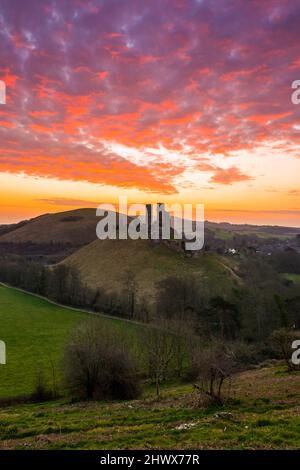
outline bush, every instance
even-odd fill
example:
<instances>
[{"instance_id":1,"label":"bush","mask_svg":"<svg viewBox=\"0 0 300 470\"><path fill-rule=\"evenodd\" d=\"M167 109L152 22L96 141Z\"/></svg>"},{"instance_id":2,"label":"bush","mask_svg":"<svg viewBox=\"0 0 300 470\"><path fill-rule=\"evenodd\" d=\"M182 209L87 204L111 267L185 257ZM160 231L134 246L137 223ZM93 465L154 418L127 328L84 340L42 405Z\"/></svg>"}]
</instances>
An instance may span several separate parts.
<instances>
[{"instance_id":1,"label":"bush","mask_svg":"<svg viewBox=\"0 0 300 470\"><path fill-rule=\"evenodd\" d=\"M111 327L105 326L97 320L90 320L75 330L65 351L64 360L64 380L71 397L77 399L133 399L138 397L140 392L140 386L137 375L135 366L132 361L125 346L123 338L116 334L116 330Z\"/></svg>"},{"instance_id":2,"label":"bush","mask_svg":"<svg viewBox=\"0 0 300 470\"><path fill-rule=\"evenodd\" d=\"M270 338L271 340L278 349L281 357L285 362L289 371L298 370L300 367L292 363L292 352L293 354L292 344L294 340L300 340L300 332L296 330L289 328L280 328L282 329L275 330L272 334Z\"/></svg>"},{"instance_id":3,"label":"bush","mask_svg":"<svg viewBox=\"0 0 300 470\"><path fill-rule=\"evenodd\" d=\"M232 350L221 344L213 348L209 348L201 350L194 351L191 362L191 370L190 375L193 375L197 376L194 387L198 392L201 399L204 398L210 402L216 404L222 404L224 401L224 397L222 391L224 385L227 381L231 382L232 376L238 371L238 367L236 359Z\"/></svg>"},{"instance_id":4,"label":"bush","mask_svg":"<svg viewBox=\"0 0 300 470\"><path fill-rule=\"evenodd\" d=\"M261 363L265 361L274 359L278 359L278 353L270 342L263 342L247 343L240 341L236 341L228 344L228 346L233 352L239 367L241 370L245 370Z\"/></svg>"},{"instance_id":5,"label":"bush","mask_svg":"<svg viewBox=\"0 0 300 470\"><path fill-rule=\"evenodd\" d=\"M31 395L31 401L36 402L42 402L47 401L53 398L53 394L49 388L46 382L44 374L42 370L38 370L36 374L36 379L33 393Z\"/></svg>"}]
</instances>

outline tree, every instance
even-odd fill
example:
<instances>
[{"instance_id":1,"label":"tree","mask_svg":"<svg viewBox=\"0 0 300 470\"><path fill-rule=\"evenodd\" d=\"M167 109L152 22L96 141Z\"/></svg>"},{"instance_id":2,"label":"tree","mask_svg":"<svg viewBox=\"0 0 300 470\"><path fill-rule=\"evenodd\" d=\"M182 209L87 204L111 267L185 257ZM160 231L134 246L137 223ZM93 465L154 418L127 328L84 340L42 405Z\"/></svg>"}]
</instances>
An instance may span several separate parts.
<instances>
[{"instance_id":1,"label":"tree","mask_svg":"<svg viewBox=\"0 0 300 470\"><path fill-rule=\"evenodd\" d=\"M135 365L130 357L126 346L124 340L120 335L116 335L116 330L95 319L87 322L81 325L74 331L66 348L64 358L64 380L70 395L75 398L80 399L132 399L137 397L140 391L140 387Z\"/></svg>"},{"instance_id":2,"label":"tree","mask_svg":"<svg viewBox=\"0 0 300 470\"><path fill-rule=\"evenodd\" d=\"M127 310L128 314L131 319L135 317L136 296L137 287L136 278L135 274L131 271L127 270L125 274L126 297Z\"/></svg>"},{"instance_id":3,"label":"tree","mask_svg":"<svg viewBox=\"0 0 300 470\"><path fill-rule=\"evenodd\" d=\"M288 326L288 317L285 303L283 301L280 295L276 294L275 293L274 298L279 313L281 326L284 328L287 328Z\"/></svg>"},{"instance_id":4,"label":"tree","mask_svg":"<svg viewBox=\"0 0 300 470\"><path fill-rule=\"evenodd\" d=\"M232 375L237 371L237 363L233 352L223 347L219 347L217 348L198 351L198 357L197 357L199 373L197 383L194 385L196 390L202 395L207 397L214 402L218 404L222 404L224 400L222 393L222 391L225 381L231 379Z\"/></svg>"},{"instance_id":5,"label":"tree","mask_svg":"<svg viewBox=\"0 0 300 470\"><path fill-rule=\"evenodd\" d=\"M293 297L286 299L285 304L287 310L289 322L290 326L291 325L297 329L300 329L300 296L298 295L293 296Z\"/></svg>"},{"instance_id":6,"label":"tree","mask_svg":"<svg viewBox=\"0 0 300 470\"><path fill-rule=\"evenodd\" d=\"M221 334L222 339L235 339L238 331L240 329L239 312L237 305L230 302L226 300L220 296L216 296L218 297L213 297L210 301L208 309L206 311L206 318L210 325L211 332L214 329Z\"/></svg>"},{"instance_id":7,"label":"tree","mask_svg":"<svg viewBox=\"0 0 300 470\"><path fill-rule=\"evenodd\" d=\"M195 310L198 297L198 286L195 277L193 276L188 277L184 275L180 277L176 276L171 276L161 281L158 286L157 303L157 308L159 313L171 318L177 315L192 314Z\"/></svg>"},{"instance_id":8,"label":"tree","mask_svg":"<svg viewBox=\"0 0 300 470\"><path fill-rule=\"evenodd\" d=\"M36 372L35 382L34 387L33 393L31 395L31 399L36 402L41 402L50 400L54 396L52 392L49 388L45 377L44 372L42 369L38 368Z\"/></svg>"},{"instance_id":9,"label":"tree","mask_svg":"<svg viewBox=\"0 0 300 470\"><path fill-rule=\"evenodd\" d=\"M286 249L288 250L274 252L271 257L271 261L277 271L283 273L291 273L300 274L300 254L292 249Z\"/></svg>"},{"instance_id":10,"label":"tree","mask_svg":"<svg viewBox=\"0 0 300 470\"><path fill-rule=\"evenodd\" d=\"M292 347L292 343L296 340L300 338L300 332L294 329L288 328L281 328L274 331L271 336L271 341L276 345L279 350L281 357L285 362L289 371L295 370L299 367L293 364L291 360L293 351Z\"/></svg>"},{"instance_id":11,"label":"tree","mask_svg":"<svg viewBox=\"0 0 300 470\"><path fill-rule=\"evenodd\" d=\"M183 372L186 361L188 354L188 348L191 342L195 336L195 329L193 319L181 315L177 315L168 321L168 329L171 335L173 348L173 358L172 362L174 369L175 374L179 377L181 377Z\"/></svg>"},{"instance_id":12,"label":"tree","mask_svg":"<svg viewBox=\"0 0 300 470\"><path fill-rule=\"evenodd\" d=\"M146 328L142 337L142 349L144 353L144 357L149 377L156 387L156 395L159 396L161 382L166 379L167 373L169 369L171 361L174 355L174 339L170 333L168 326L168 322L164 320L161 320L154 325L150 324L148 328Z\"/></svg>"}]
</instances>

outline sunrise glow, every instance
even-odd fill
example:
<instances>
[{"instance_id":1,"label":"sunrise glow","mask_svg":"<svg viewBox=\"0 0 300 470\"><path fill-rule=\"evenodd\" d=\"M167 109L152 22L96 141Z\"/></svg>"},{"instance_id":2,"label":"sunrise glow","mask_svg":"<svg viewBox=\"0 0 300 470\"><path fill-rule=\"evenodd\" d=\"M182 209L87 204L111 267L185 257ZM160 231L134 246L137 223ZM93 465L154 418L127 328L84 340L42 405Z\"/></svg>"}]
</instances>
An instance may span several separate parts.
<instances>
[{"instance_id":1,"label":"sunrise glow","mask_svg":"<svg viewBox=\"0 0 300 470\"><path fill-rule=\"evenodd\" d=\"M129 202L189 202L205 204L207 220L300 226L300 107L291 102L292 82L300 77L299 26L300 9L297 1L256 0L250 2L194 0L110 1L32 2L34 8L19 9L20 3L14 0L0 4L0 79L6 83L6 103L0 106L0 223L8 223L42 214L82 207L95 207L99 203L116 201L119 195L127 195Z\"/></svg>"}]
</instances>

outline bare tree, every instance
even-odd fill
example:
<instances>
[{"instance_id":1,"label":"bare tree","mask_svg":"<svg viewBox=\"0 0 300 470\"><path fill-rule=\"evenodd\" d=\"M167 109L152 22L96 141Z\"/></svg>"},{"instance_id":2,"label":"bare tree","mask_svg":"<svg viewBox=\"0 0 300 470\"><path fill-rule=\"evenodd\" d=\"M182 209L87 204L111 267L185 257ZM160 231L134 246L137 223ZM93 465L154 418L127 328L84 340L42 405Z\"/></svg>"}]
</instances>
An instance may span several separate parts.
<instances>
[{"instance_id":1,"label":"bare tree","mask_svg":"<svg viewBox=\"0 0 300 470\"><path fill-rule=\"evenodd\" d=\"M232 375L237 371L237 364L233 352L223 347L219 347L215 349L209 349L202 351L198 350L197 361L197 365L199 370L197 383L194 386L199 393L207 397L212 401L218 404L222 404L223 402L222 389L226 380L231 380Z\"/></svg>"},{"instance_id":2,"label":"bare tree","mask_svg":"<svg viewBox=\"0 0 300 470\"><path fill-rule=\"evenodd\" d=\"M45 376L44 371L40 366L36 371L34 389L33 388L33 393L31 395L31 399L36 402L40 402L47 401L53 398L53 394L49 388L48 385L47 380Z\"/></svg>"},{"instance_id":3,"label":"bare tree","mask_svg":"<svg viewBox=\"0 0 300 470\"><path fill-rule=\"evenodd\" d=\"M191 342L195 337L195 328L193 319L180 314L167 321L168 331L172 334L173 354L173 358L172 362L174 367L174 371L177 377L181 377L185 367L187 361L189 346Z\"/></svg>"},{"instance_id":4,"label":"bare tree","mask_svg":"<svg viewBox=\"0 0 300 470\"><path fill-rule=\"evenodd\" d=\"M130 318L134 318L135 313L136 301L136 296L137 286L135 273L130 270L126 270L125 275L126 296L127 298L126 300L128 312Z\"/></svg>"},{"instance_id":5,"label":"bare tree","mask_svg":"<svg viewBox=\"0 0 300 470\"><path fill-rule=\"evenodd\" d=\"M117 399L129 399L136 398L140 391L139 383L135 367L130 357L123 338L117 334L117 330L98 320L94 319L81 325L74 331L66 348L64 359L64 375L65 383L71 396L78 399L102 399L106 398Z\"/></svg>"},{"instance_id":6,"label":"bare tree","mask_svg":"<svg viewBox=\"0 0 300 470\"><path fill-rule=\"evenodd\" d=\"M159 397L161 382L166 379L172 358L174 357L174 342L168 326L168 322L162 320L153 325L151 325L147 328L142 336L142 346L147 369L148 369L148 373L151 380L156 386L156 393Z\"/></svg>"}]
</instances>

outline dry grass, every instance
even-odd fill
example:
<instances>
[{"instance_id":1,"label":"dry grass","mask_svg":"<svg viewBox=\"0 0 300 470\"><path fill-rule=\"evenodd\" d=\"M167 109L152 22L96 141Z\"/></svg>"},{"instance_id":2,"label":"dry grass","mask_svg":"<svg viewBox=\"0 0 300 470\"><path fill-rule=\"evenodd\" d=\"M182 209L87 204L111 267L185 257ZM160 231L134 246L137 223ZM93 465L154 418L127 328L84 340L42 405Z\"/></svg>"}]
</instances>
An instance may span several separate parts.
<instances>
[{"instance_id":1,"label":"dry grass","mask_svg":"<svg viewBox=\"0 0 300 470\"><path fill-rule=\"evenodd\" d=\"M1 433L0 448L5 449L236 449L297 449L300 444L300 409L298 405L300 396L299 387L300 375L285 374L279 366L274 366L242 373L236 380L235 388L238 399L220 408L212 407L204 409L191 407L192 386L176 384L165 386L160 401L155 400L153 388L147 389L142 400L114 403L83 403L71 404L60 402L37 405L22 405L0 410Z\"/></svg>"},{"instance_id":2,"label":"dry grass","mask_svg":"<svg viewBox=\"0 0 300 470\"><path fill-rule=\"evenodd\" d=\"M213 277L217 286L228 285L233 281L233 277L228 275L228 268L219 262L220 256L206 253L201 254L199 258L186 258L182 253L178 253L163 245L155 245L147 240L101 240L96 241L80 249L67 258L64 262L77 268L85 282L92 288L102 287L108 292L119 292L126 287L126 273L129 271L136 274L137 291L140 298L154 299L157 287L162 280L170 276L188 276L195 275L202 279Z\"/></svg>"}]
</instances>

